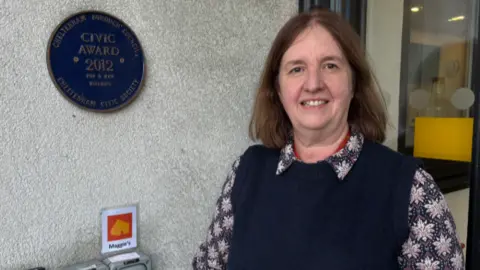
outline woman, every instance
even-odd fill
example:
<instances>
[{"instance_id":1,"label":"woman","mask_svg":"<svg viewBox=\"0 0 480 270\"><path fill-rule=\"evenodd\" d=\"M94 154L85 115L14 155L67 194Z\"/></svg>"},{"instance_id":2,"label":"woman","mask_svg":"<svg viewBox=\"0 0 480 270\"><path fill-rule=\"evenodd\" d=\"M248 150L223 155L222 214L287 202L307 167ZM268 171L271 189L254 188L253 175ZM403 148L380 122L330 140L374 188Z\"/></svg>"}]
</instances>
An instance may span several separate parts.
<instances>
[{"instance_id":1,"label":"woman","mask_svg":"<svg viewBox=\"0 0 480 270\"><path fill-rule=\"evenodd\" d=\"M261 140L263 145L252 146L235 161L217 203L216 212L207 236L193 262L193 269L276 269L463 269L463 254L456 235L454 221L443 196L432 178L414 158L399 154L382 145L386 134L387 115L360 45L359 38L350 26L337 14L323 9L293 16L279 32L269 53L256 98L250 129L252 139Z\"/></svg>"}]
</instances>

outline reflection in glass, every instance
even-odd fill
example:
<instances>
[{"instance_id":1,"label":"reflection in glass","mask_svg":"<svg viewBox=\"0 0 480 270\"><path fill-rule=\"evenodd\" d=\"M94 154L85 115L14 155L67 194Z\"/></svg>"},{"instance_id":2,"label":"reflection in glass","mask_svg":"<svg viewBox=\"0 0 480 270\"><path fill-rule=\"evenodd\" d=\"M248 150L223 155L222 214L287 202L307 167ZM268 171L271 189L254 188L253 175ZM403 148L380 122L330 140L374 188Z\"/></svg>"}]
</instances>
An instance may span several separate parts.
<instances>
[{"instance_id":1,"label":"reflection in glass","mask_svg":"<svg viewBox=\"0 0 480 270\"><path fill-rule=\"evenodd\" d=\"M414 147L413 143L416 117L469 117L469 107L458 106L459 103L468 104L463 100L472 96L463 92L455 93L459 89L468 88L469 76L471 32L470 25L472 24L468 13L470 1L446 0L416 0L411 2L410 10L405 10L405 16L409 16L409 29L408 57L403 58L408 61L407 106L405 129L405 147Z\"/></svg>"},{"instance_id":2,"label":"reflection in glass","mask_svg":"<svg viewBox=\"0 0 480 270\"><path fill-rule=\"evenodd\" d=\"M475 98L470 85L471 77L473 38L476 31L475 20L478 15L474 6L478 0L405 0L403 23L400 95L399 130L398 150L404 154L411 155L421 159L426 170L430 172L444 193L468 187L468 176L471 147L457 147L463 143L470 142L472 135L472 105Z\"/></svg>"}]
</instances>

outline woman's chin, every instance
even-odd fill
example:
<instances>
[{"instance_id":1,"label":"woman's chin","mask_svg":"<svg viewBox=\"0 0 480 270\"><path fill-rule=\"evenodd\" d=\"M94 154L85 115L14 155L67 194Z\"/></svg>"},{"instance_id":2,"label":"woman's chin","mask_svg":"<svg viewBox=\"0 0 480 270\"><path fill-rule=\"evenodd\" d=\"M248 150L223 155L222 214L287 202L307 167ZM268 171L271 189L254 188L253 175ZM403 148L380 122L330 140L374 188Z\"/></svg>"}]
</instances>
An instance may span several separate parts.
<instances>
[{"instance_id":1,"label":"woman's chin","mask_svg":"<svg viewBox=\"0 0 480 270\"><path fill-rule=\"evenodd\" d=\"M324 129L326 125L326 123L322 121L323 122L317 121L314 121L310 122L302 123L302 129L310 131L320 131Z\"/></svg>"}]
</instances>

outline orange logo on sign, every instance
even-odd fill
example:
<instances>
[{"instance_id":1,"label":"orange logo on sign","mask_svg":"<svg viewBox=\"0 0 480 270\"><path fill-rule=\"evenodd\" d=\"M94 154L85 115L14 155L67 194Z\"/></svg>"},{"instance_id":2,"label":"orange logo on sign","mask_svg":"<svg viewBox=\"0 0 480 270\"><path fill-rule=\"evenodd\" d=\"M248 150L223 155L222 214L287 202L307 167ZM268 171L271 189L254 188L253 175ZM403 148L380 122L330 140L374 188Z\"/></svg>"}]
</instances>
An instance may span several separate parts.
<instances>
[{"instance_id":1,"label":"orange logo on sign","mask_svg":"<svg viewBox=\"0 0 480 270\"><path fill-rule=\"evenodd\" d=\"M113 241L127 239L132 237L132 212L127 214L122 214L118 215L108 216L107 224L108 232L108 241Z\"/></svg>"}]
</instances>

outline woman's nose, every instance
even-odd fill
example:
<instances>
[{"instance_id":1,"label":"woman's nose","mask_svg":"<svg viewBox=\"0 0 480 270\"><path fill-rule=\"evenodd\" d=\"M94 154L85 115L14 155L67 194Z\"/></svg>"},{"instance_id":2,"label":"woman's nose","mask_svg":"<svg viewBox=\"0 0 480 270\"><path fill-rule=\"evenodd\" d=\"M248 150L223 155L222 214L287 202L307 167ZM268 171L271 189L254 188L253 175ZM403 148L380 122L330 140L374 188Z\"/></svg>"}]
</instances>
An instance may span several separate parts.
<instances>
[{"instance_id":1,"label":"woman's nose","mask_svg":"<svg viewBox=\"0 0 480 270\"><path fill-rule=\"evenodd\" d=\"M325 82L322 74L320 70L315 69L308 72L306 77L305 80L304 86L305 90L311 92L315 92L320 90L324 88L325 84Z\"/></svg>"}]
</instances>

